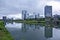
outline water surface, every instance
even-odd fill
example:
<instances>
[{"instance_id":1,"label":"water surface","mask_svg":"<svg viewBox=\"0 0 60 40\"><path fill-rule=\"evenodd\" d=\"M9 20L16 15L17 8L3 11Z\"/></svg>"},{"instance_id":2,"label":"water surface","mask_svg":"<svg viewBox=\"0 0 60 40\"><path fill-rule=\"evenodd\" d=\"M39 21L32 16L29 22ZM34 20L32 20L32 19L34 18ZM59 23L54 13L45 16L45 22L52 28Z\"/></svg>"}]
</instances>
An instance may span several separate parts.
<instances>
[{"instance_id":1,"label":"water surface","mask_svg":"<svg viewBox=\"0 0 60 40\"><path fill-rule=\"evenodd\" d=\"M15 40L60 40L60 27L59 26L55 27L41 26L43 25L37 24L31 24L19 23L7 23L5 26L7 29L11 34L14 39Z\"/></svg>"}]
</instances>

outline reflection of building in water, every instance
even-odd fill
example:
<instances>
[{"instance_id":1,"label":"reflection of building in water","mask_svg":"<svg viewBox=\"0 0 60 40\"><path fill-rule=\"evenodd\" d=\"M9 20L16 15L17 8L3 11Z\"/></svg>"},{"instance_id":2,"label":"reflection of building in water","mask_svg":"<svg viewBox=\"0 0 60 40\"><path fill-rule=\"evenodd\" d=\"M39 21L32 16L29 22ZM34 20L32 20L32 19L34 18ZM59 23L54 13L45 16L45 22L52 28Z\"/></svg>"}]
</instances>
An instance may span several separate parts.
<instances>
[{"instance_id":1,"label":"reflection of building in water","mask_svg":"<svg viewBox=\"0 0 60 40\"><path fill-rule=\"evenodd\" d=\"M22 32L26 32L27 30L26 24L23 23L22 26Z\"/></svg>"},{"instance_id":2,"label":"reflection of building in water","mask_svg":"<svg viewBox=\"0 0 60 40\"><path fill-rule=\"evenodd\" d=\"M40 25L36 24L35 25L35 29L39 29Z\"/></svg>"},{"instance_id":3,"label":"reflection of building in water","mask_svg":"<svg viewBox=\"0 0 60 40\"><path fill-rule=\"evenodd\" d=\"M35 25L29 24L27 24L23 23L22 26L22 31L24 32L28 32L26 31L31 30L35 31L35 30L40 28L40 25L34 24Z\"/></svg>"},{"instance_id":4,"label":"reflection of building in water","mask_svg":"<svg viewBox=\"0 0 60 40\"><path fill-rule=\"evenodd\" d=\"M10 29L8 28L8 30L11 30L9 32L11 32L11 33L15 39L15 40L23 40L23 39L26 39L26 40L46 40L47 38L44 37L47 35L47 37L51 37L50 35L52 35L52 34L50 34L50 32L52 28L49 28L47 27L45 28L45 31L44 31L44 27L36 24L25 24L25 23L22 23L22 25L19 24L19 25L16 23L16 24L15 23L13 25L11 24L10 25L12 25L11 27L14 27L12 29L11 28ZM47 33L49 33L50 35L47 35ZM45 36L44 36L44 32L45 32ZM17 24L18 26L15 25ZM34 28L35 30L33 30ZM8 26L9 26L9 23ZM17 29L17 28L19 28ZM38 30L38 29L40 29ZM46 33L46 32L48 32ZM16 28L15 28L16 27ZM12 31L13 30L13 31ZM47 30L48 30L48 31ZM50 31L49 31L50 30Z\"/></svg>"},{"instance_id":5,"label":"reflection of building in water","mask_svg":"<svg viewBox=\"0 0 60 40\"><path fill-rule=\"evenodd\" d=\"M52 31L52 27L45 27L45 37L47 38L51 38L53 34Z\"/></svg>"},{"instance_id":6,"label":"reflection of building in water","mask_svg":"<svg viewBox=\"0 0 60 40\"><path fill-rule=\"evenodd\" d=\"M49 22L51 22L52 14L52 6L45 6L45 12L44 10L45 16L45 20L48 25L52 23Z\"/></svg>"},{"instance_id":7,"label":"reflection of building in water","mask_svg":"<svg viewBox=\"0 0 60 40\"><path fill-rule=\"evenodd\" d=\"M60 25L54 25L54 28L59 29L60 29Z\"/></svg>"},{"instance_id":8,"label":"reflection of building in water","mask_svg":"<svg viewBox=\"0 0 60 40\"><path fill-rule=\"evenodd\" d=\"M23 29L21 29L23 34L24 34L23 32L25 32L25 36L28 40L36 40L34 39L39 40L45 40L46 38L44 36L44 27L39 26L41 25L35 24L24 24L23 22L22 28ZM29 37L26 37L27 36Z\"/></svg>"}]
</instances>

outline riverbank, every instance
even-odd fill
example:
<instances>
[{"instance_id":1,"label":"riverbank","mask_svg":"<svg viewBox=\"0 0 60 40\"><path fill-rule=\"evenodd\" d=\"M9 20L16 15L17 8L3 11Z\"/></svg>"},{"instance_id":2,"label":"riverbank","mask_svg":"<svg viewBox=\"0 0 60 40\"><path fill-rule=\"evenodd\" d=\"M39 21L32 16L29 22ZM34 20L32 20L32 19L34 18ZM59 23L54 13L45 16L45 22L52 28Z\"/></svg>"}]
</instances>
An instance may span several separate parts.
<instances>
[{"instance_id":1,"label":"riverbank","mask_svg":"<svg viewBox=\"0 0 60 40\"><path fill-rule=\"evenodd\" d=\"M12 22L21 23L32 24L39 24L44 26L45 25L45 21L44 20L40 21L41 20L37 21L39 20L15 20Z\"/></svg>"},{"instance_id":2,"label":"riverbank","mask_svg":"<svg viewBox=\"0 0 60 40\"><path fill-rule=\"evenodd\" d=\"M26 23L45 23L45 21L35 20L12 20L15 22Z\"/></svg>"},{"instance_id":3,"label":"riverbank","mask_svg":"<svg viewBox=\"0 0 60 40\"><path fill-rule=\"evenodd\" d=\"M2 21L0 21L0 40L13 40L12 36L10 34L6 29L4 25L4 22Z\"/></svg>"}]
</instances>

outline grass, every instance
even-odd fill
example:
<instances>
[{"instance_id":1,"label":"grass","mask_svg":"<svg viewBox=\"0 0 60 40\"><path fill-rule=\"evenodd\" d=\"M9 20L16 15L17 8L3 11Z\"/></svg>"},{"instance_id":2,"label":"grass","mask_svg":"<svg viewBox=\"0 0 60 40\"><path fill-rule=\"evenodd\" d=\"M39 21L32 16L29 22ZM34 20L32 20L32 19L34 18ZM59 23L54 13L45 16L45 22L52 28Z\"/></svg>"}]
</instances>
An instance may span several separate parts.
<instances>
[{"instance_id":1,"label":"grass","mask_svg":"<svg viewBox=\"0 0 60 40\"><path fill-rule=\"evenodd\" d=\"M12 36L10 34L6 29L4 25L4 22L2 21L0 21L0 40L13 40Z\"/></svg>"},{"instance_id":2,"label":"grass","mask_svg":"<svg viewBox=\"0 0 60 40\"><path fill-rule=\"evenodd\" d=\"M32 24L38 24L45 25L45 21L43 20L39 21L41 20L14 20L14 22L21 23Z\"/></svg>"},{"instance_id":3,"label":"grass","mask_svg":"<svg viewBox=\"0 0 60 40\"><path fill-rule=\"evenodd\" d=\"M41 21L35 20L14 20L14 22L26 23L45 23L45 21Z\"/></svg>"}]
</instances>

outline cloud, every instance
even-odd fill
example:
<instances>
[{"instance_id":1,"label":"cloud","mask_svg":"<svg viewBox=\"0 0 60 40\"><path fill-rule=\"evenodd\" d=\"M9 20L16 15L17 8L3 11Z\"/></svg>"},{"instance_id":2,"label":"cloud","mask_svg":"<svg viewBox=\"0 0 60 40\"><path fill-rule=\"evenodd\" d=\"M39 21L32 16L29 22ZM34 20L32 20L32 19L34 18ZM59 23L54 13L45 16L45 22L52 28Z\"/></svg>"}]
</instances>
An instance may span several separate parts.
<instances>
[{"instance_id":1,"label":"cloud","mask_svg":"<svg viewBox=\"0 0 60 40\"><path fill-rule=\"evenodd\" d=\"M45 6L47 2L54 1L60 1L58 0L0 0L0 14L4 15L8 15L13 14L21 13L21 11L25 9L29 12L30 11L31 12L35 12L33 11L38 12L42 15L44 14L44 6Z\"/></svg>"},{"instance_id":2,"label":"cloud","mask_svg":"<svg viewBox=\"0 0 60 40\"><path fill-rule=\"evenodd\" d=\"M40 8L42 5L41 4L44 3L44 0L40 1L41 0L1 0L0 3L1 8L0 6L1 9L0 10L1 10L0 13L5 14L13 13L17 13L21 11L19 10L25 9L36 10ZM41 6L39 7L38 8L39 3ZM42 3L40 3L40 2L41 2Z\"/></svg>"},{"instance_id":3,"label":"cloud","mask_svg":"<svg viewBox=\"0 0 60 40\"><path fill-rule=\"evenodd\" d=\"M51 5L53 10L52 9L53 13L54 14L59 14L60 16L60 2L58 1L51 1L47 3L47 5Z\"/></svg>"},{"instance_id":4,"label":"cloud","mask_svg":"<svg viewBox=\"0 0 60 40\"><path fill-rule=\"evenodd\" d=\"M11 18L18 19L22 19L22 14L20 12L19 14L15 14L7 15L7 18Z\"/></svg>"},{"instance_id":5,"label":"cloud","mask_svg":"<svg viewBox=\"0 0 60 40\"><path fill-rule=\"evenodd\" d=\"M60 1L60 0L54 0L56 1Z\"/></svg>"}]
</instances>

